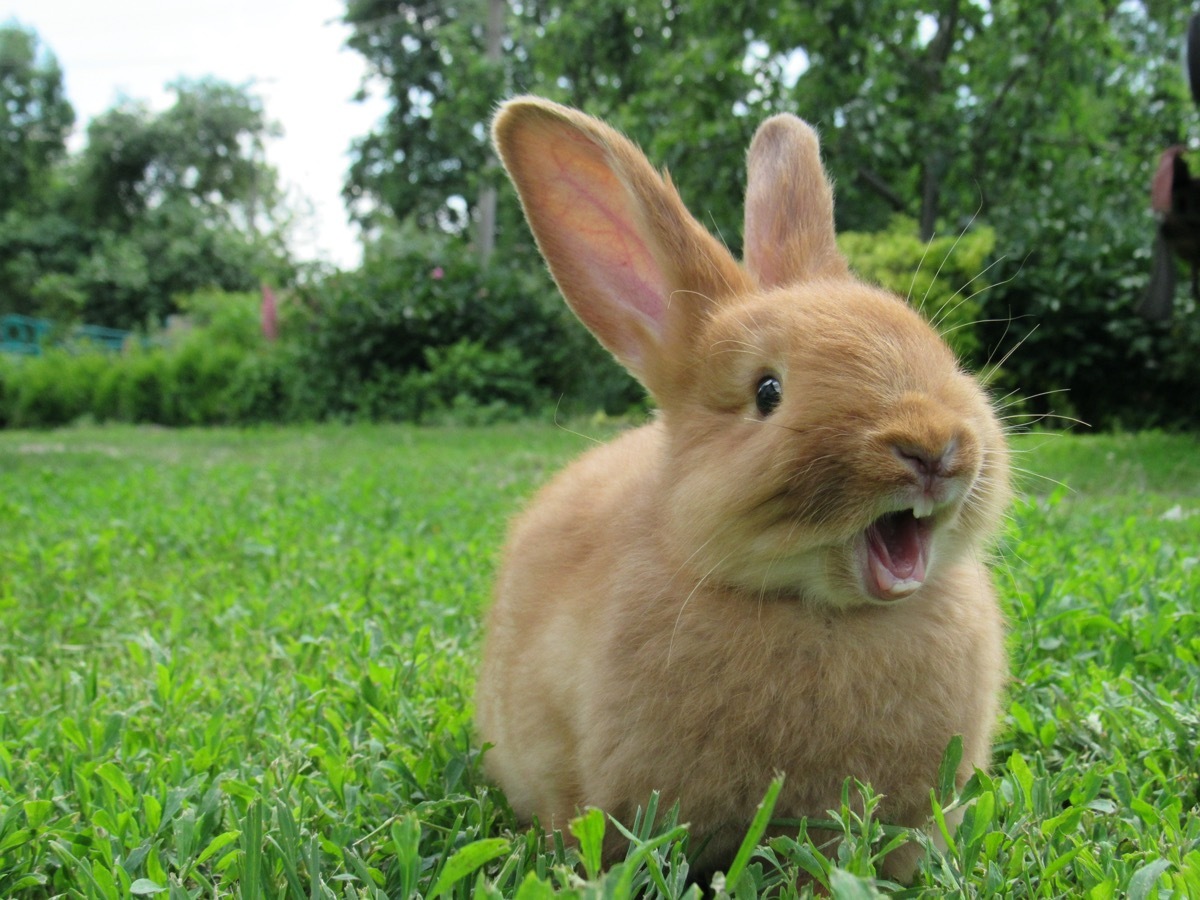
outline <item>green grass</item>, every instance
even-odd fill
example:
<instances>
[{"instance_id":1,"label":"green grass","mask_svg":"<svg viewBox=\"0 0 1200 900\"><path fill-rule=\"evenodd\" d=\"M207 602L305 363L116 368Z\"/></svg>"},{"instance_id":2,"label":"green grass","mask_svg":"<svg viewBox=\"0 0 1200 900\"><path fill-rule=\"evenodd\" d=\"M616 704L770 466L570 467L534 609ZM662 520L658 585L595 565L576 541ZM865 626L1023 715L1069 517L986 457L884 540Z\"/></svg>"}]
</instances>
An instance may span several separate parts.
<instances>
[{"instance_id":1,"label":"green grass","mask_svg":"<svg viewBox=\"0 0 1200 900\"><path fill-rule=\"evenodd\" d=\"M602 874L590 852L606 823L598 814L577 822L581 853L516 827L501 795L481 779L469 720L480 619L506 518L533 488L589 442L565 431L540 426L468 430L333 426L263 431L85 428L46 433L0 432L0 896L327 897L546 896L555 891L595 897L697 893L686 881L685 840L670 811L653 809L632 827L631 861ZM1018 442L1025 489L1002 546L998 578L1009 610L1013 675L993 767L946 803L969 802L965 822L945 854L932 850L909 896L1200 897L1200 447L1194 438L1150 434L1076 437L1026 436ZM796 894L799 873L840 897L871 896L879 850L896 832L843 808L830 813L848 837L839 847L812 846L800 826L747 852L715 886L736 896Z\"/></svg>"}]
</instances>

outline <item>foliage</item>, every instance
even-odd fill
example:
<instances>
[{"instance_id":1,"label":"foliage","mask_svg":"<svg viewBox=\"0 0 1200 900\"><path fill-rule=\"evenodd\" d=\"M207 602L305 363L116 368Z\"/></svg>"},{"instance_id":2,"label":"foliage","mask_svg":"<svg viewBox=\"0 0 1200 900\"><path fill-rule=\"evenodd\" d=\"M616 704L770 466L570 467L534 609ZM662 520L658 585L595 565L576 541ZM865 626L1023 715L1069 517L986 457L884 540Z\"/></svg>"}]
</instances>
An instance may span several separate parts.
<instances>
[{"instance_id":1,"label":"foliage","mask_svg":"<svg viewBox=\"0 0 1200 900\"><path fill-rule=\"evenodd\" d=\"M350 46L361 53L393 103L395 113L355 145L346 194L355 215L363 222L414 217L421 226L463 232L470 223L482 186L502 180L488 147L488 121L498 102L511 93L536 92L608 117L643 143L656 161L677 167L682 193L710 212L714 223L736 248L739 241L742 183L740 163L753 123L730 113L754 87L755 72L743 63L752 7L723 5L718 16L724 27L714 30L710 12L689 13L690 3L656 0L507 4L502 60L490 63L485 52L487 1L389 3L348 0L344 20L351 29ZM503 248L524 241L519 209L511 192L505 191L499 218ZM678 97L685 84L689 93L689 115L679 115Z\"/></svg>"},{"instance_id":2,"label":"foliage","mask_svg":"<svg viewBox=\"0 0 1200 900\"><path fill-rule=\"evenodd\" d=\"M192 322L171 333L155 334L152 339L134 338L118 356L88 348L56 348L36 357L9 360L0 369L0 421L14 427L55 427L79 420L145 422L167 425L211 424L241 421L239 410L252 399L234 395L238 372L248 359L263 351L258 326L258 294L232 295L208 291L182 301L193 313Z\"/></svg>"},{"instance_id":3,"label":"foliage","mask_svg":"<svg viewBox=\"0 0 1200 900\"><path fill-rule=\"evenodd\" d=\"M0 25L0 215L19 208L32 206L49 183L54 166L65 156L65 143L74 123L74 112L65 95L62 70L53 54L42 46L36 34L15 24Z\"/></svg>"},{"instance_id":4,"label":"foliage","mask_svg":"<svg viewBox=\"0 0 1200 900\"><path fill-rule=\"evenodd\" d=\"M914 221L897 216L886 231L872 234L845 232L838 236L838 244L859 276L905 298L929 317L961 359L978 365L982 363L980 338L975 327L981 307L979 296L987 288L986 271L995 243L994 231L985 227L924 242L918 238Z\"/></svg>"},{"instance_id":5,"label":"foliage","mask_svg":"<svg viewBox=\"0 0 1200 900\"><path fill-rule=\"evenodd\" d=\"M6 380L1 396L6 408L1 417L14 427L39 427L69 423L92 412L94 391L107 366L104 356L94 353L75 356L60 350L53 350L39 357L13 360L0 375Z\"/></svg>"},{"instance_id":6,"label":"foliage","mask_svg":"<svg viewBox=\"0 0 1200 900\"><path fill-rule=\"evenodd\" d=\"M415 211L427 226L465 229L482 184L499 178L486 159L487 120L498 99L527 90L579 106L624 127L655 163L668 166L685 199L733 251L739 248L744 149L755 125L772 112L795 111L820 127L828 167L837 184L839 228L857 233L891 232L896 214L915 220L920 238L961 233L972 220L997 236L991 287L972 302L986 326L962 337L981 342L980 355L999 360L1026 338L1009 365L1022 389L1057 398L1038 405L1105 425L1196 425L1200 352L1189 303L1169 328L1145 325L1133 311L1147 278L1153 221L1146 211L1146 186L1161 148L1186 141L1198 123L1178 66L1188 10L1180 5L1079 0L1055 4L942 2L933 8L906 0L866 4L730 4L712 0L605 0L508 4L503 62L489 66L483 59L485 2L381 4L365 0L346 4L352 43L384 83L397 108L360 146L347 189L364 220ZM499 217L498 256L520 251L528 240L511 192L504 191ZM394 151L407 140L412 155Z\"/></svg>"},{"instance_id":7,"label":"foliage","mask_svg":"<svg viewBox=\"0 0 1200 900\"><path fill-rule=\"evenodd\" d=\"M542 270L499 265L484 270L454 242L416 239L370 255L362 269L310 283L305 293L285 292L280 305L281 339L265 342L261 331L259 294L204 290L177 299L184 315L116 356L58 351L0 370L0 422L23 428L59 426L80 419L183 425L359 419L483 423L547 413L551 410L622 413L641 402L642 390L595 342L569 313Z\"/></svg>"},{"instance_id":8,"label":"foliage","mask_svg":"<svg viewBox=\"0 0 1200 900\"><path fill-rule=\"evenodd\" d=\"M393 107L390 127L377 129L354 142L353 161L345 191L350 210L363 222L377 222L379 200L395 221L414 219L423 229L462 229L468 224L452 198L475 197L478 189L477 174L484 169L488 154L481 125L503 85L482 52L485 12L484 0L424 0L397 3L380 0L346 0L345 21L353 27L348 45L363 54L373 74L381 78Z\"/></svg>"},{"instance_id":9,"label":"foliage","mask_svg":"<svg viewBox=\"0 0 1200 900\"><path fill-rule=\"evenodd\" d=\"M546 402L535 380L534 365L514 346L507 346L491 352L480 343L464 340L443 348L430 347L425 350L426 370L411 376L410 394L424 399L428 407L411 418L416 421L436 420L440 417L470 424L480 424L521 417L528 410Z\"/></svg>"},{"instance_id":10,"label":"foliage","mask_svg":"<svg viewBox=\"0 0 1200 900\"><path fill-rule=\"evenodd\" d=\"M984 294L982 337L989 346L1006 346L1014 350L1005 364L1012 381L1033 398L1033 409L1074 416L1098 428L1195 427L1200 421L1200 321L1195 300L1181 291L1172 323L1145 322L1134 311L1150 267L1148 239L1152 228L1149 218L1110 206L1083 206L1049 188L1013 203L1013 222L998 230L998 262L993 271L998 286ZM1085 161L1072 167L1071 179L1087 180L1098 196L1110 196L1125 187L1114 173L1088 172Z\"/></svg>"},{"instance_id":11,"label":"foliage","mask_svg":"<svg viewBox=\"0 0 1200 900\"><path fill-rule=\"evenodd\" d=\"M186 324L181 325L188 335L201 331L206 340L244 350L256 348L262 343L261 297L259 293L233 293L217 290L200 290L179 299L178 304Z\"/></svg>"},{"instance_id":12,"label":"foliage","mask_svg":"<svg viewBox=\"0 0 1200 900\"><path fill-rule=\"evenodd\" d=\"M415 209L423 225L441 224L451 196L469 208L478 192L477 174L486 171L486 123L496 102L512 92L536 92L583 108L625 127L655 161L672 167L686 199L704 205L707 221L736 249L739 234L742 154L755 124L771 112L793 111L820 125L830 169L838 182L840 227L865 231L881 230L896 211L914 218L927 239L942 219L959 224L981 207L985 221L1014 195L1047 185L1064 161L1081 156L1145 176L1161 144L1179 141L1187 114L1186 91L1176 63L1187 10L1160 4L1108 4L1087 0L1052 5L943 3L935 11L907 0L870 4L805 4L784 9L711 0L604 0L509 4L501 68L484 63L485 2L385 4L355 0L345 8L351 46L363 54L397 110L360 144L347 191L360 203L371 199L400 218ZM1072 199L1087 204L1096 198L1072 187ZM1145 177L1123 190L1140 195Z\"/></svg>"},{"instance_id":13,"label":"foliage","mask_svg":"<svg viewBox=\"0 0 1200 900\"><path fill-rule=\"evenodd\" d=\"M74 117L62 94L62 74L52 56L38 50L37 36L16 26L0 27L0 191L0 310L123 328L157 326L176 310L176 298L200 289L251 290L265 277L280 284L293 276L284 239L287 230L275 174L264 158L264 141L278 132L265 116L261 100L247 89L208 79L173 83L174 103L160 114L133 100L124 100L88 124L87 143L79 154L67 158L64 142Z\"/></svg>"},{"instance_id":14,"label":"foliage","mask_svg":"<svg viewBox=\"0 0 1200 900\"><path fill-rule=\"evenodd\" d=\"M89 221L125 233L140 216L163 203L184 200L202 211L205 219L255 228L260 214L270 212L278 200L275 171L264 161L264 141L278 134L278 127L267 120L261 100L246 89L208 78L196 81L180 80L168 86L175 96L174 103L162 113L153 113L137 101L125 100L89 123L87 144L80 159L79 205Z\"/></svg>"},{"instance_id":15,"label":"foliage","mask_svg":"<svg viewBox=\"0 0 1200 900\"><path fill-rule=\"evenodd\" d=\"M360 271L336 274L309 291L298 341L302 357L322 362L312 370L313 393L328 403L315 416L343 415L421 419L428 413L438 415L461 393L474 406L488 407L494 399L511 408L527 410L547 407L564 395L572 405L624 409L640 395L639 390L570 315L539 262L516 259L482 268L460 241L428 236L404 228L388 232L367 251Z\"/></svg>"},{"instance_id":16,"label":"foliage","mask_svg":"<svg viewBox=\"0 0 1200 900\"><path fill-rule=\"evenodd\" d=\"M596 847L617 824L592 811L573 824L579 850L518 825L501 794L482 780L469 718L480 622L506 513L588 440L558 428L427 429L325 426L296 429L177 431L104 427L39 434L0 432L0 510L12 527L0 529L0 605L7 628L0 660L0 893L30 897L206 896L697 897L678 816L652 798L630 832L628 859L604 873L596 869ZM1195 754L1200 655L1193 577L1200 538L1200 457L1193 438L1148 434L1081 438L1032 435L1016 441L1025 467L1078 489L1043 491L1050 481L1029 481L1001 551L999 585L1009 612L1013 671L992 771L940 796L938 806L966 803L965 820L944 851L929 846L910 896L1192 896L1200 889L1200 825ZM822 825L844 836L839 846L815 843L811 824L755 823L737 865L711 879L715 896L875 896L890 888L877 874L880 848L909 835L878 822L869 790L864 808L836 808Z\"/></svg>"}]
</instances>

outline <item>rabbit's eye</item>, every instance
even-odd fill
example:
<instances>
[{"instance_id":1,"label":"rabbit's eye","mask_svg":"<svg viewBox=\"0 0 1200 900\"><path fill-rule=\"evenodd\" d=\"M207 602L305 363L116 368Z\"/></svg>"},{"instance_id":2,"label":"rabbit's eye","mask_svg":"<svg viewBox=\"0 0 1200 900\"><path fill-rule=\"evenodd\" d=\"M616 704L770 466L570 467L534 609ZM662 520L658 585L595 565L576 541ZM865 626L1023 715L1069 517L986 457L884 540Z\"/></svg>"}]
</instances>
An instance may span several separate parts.
<instances>
[{"instance_id":1,"label":"rabbit's eye","mask_svg":"<svg viewBox=\"0 0 1200 900\"><path fill-rule=\"evenodd\" d=\"M758 383L756 395L756 405L760 415L768 416L778 407L782 399L782 385L778 378L772 375L762 377Z\"/></svg>"}]
</instances>

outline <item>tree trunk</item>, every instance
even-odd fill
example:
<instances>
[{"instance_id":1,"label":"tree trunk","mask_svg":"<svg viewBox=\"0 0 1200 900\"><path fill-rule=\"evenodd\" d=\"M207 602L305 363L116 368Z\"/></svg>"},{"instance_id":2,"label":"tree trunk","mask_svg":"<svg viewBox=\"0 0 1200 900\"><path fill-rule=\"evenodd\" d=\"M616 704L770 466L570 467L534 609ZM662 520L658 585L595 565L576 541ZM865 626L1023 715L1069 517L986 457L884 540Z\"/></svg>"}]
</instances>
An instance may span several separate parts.
<instances>
[{"instance_id":1,"label":"tree trunk","mask_svg":"<svg viewBox=\"0 0 1200 900\"><path fill-rule=\"evenodd\" d=\"M925 63L926 96L933 100L940 97L943 89L943 72L954 46L955 37L959 23L959 0L949 0L938 16L936 32L928 45ZM940 193L946 166L945 153L932 143L921 165L922 190L919 223L920 237L924 242L933 238L940 209Z\"/></svg>"},{"instance_id":2,"label":"tree trunk","mask_svg":"<svg viewBox=\"0 0 1200 900\"><path fill-rule=\"evenodd\" d=\"M922 164L922 188L919 223L919 236L922 241L929 242L934 236L940 209L940 195L942 179L945 167L943 153L931 149Z\"/></svg>"},{"instance_id":3,"label":"tree trunk","mask_svg":"<svg viewBox=\"0 0 1200 900\"><path fill-rule=\"evenodd\" d=\"M495 245L497 189L489 180L481 189L478 204L479 215L478 220L477 247L482 265L487 267ZM486 59L495 66L498 73L501 60L504 18L506 10L507 0L488 0L488 14L486 36ZM494 155L489 154L489 166L494 168L495 160Z\"/></svg>"}]
</instances>

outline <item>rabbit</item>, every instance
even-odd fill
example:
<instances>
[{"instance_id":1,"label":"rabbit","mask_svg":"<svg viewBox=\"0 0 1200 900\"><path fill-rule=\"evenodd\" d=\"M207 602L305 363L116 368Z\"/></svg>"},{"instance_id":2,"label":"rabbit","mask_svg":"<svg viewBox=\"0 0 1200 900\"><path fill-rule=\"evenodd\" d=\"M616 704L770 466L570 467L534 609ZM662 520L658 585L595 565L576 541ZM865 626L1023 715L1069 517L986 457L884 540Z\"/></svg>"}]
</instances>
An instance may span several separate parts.
<instances>
[{"instance_id":1,"label":"rabbit","mask_svg":"<svg viewBox=\"0 0 1200 900\"><path fill-rule=\"evenodd\" d=\"M953 735L964 738L958 784L987 764L1006 669L1004 626L987 564L1010 495L1008 450L988 397L930 325L902 299L856 280L834 242L833 195L813 128L792 115L776 115L759 126L748 152L743 265L687 211L671 182L623 134L579 111L538 98L520 97L501 105L492 136L551 274L575 315L650 393L658 409L652 421L588 452L551 480L511 525L487 617L475 710L486 770L521 818L559 829L589 806L628 823L656 790L664 806L676 803L703 857L693 865L711 871L731 861L774 775L785 774L774 816L826 818L852 775L882 795L879 818L903 826L928 827L940 760ZM913 841L883 861L884 876L910 880L921 853ZM618 839L605 845L609 864L624 855Z\"/></svg>"}]
</instances>

